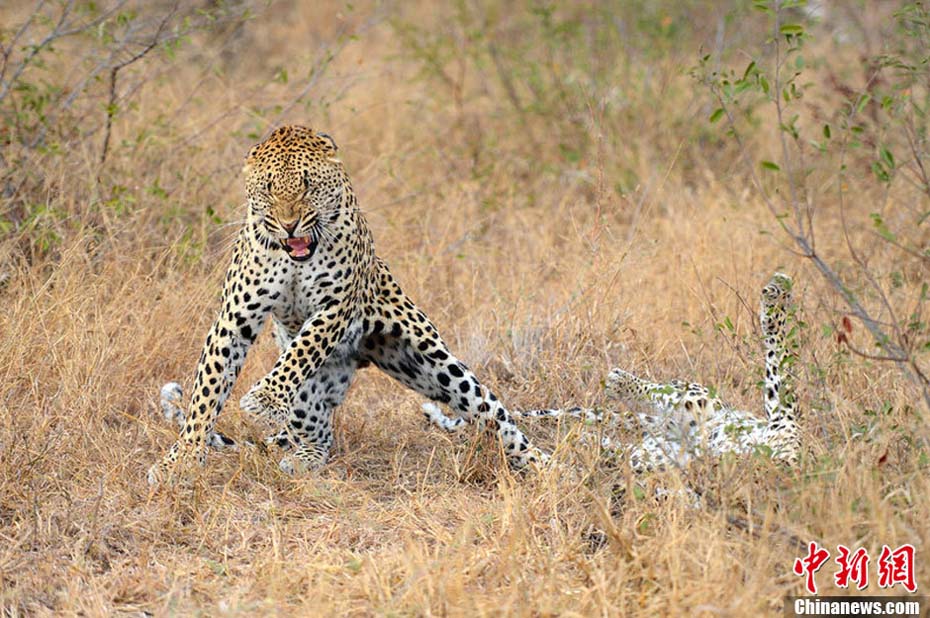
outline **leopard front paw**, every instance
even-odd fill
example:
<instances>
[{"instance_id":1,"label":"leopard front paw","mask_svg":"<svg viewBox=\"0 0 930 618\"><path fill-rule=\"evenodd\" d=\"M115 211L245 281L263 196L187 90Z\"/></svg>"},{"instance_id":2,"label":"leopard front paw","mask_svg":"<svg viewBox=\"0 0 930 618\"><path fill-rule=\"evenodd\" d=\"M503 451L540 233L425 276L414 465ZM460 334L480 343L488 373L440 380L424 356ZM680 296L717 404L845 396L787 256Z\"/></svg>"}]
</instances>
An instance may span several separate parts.
<instances>
[{"instance_id":1,"label":"leopard front paw","mask_svg":"<svg viewBox=\"0 0 930 618\"><path fill-rule=\"evenodd\" d=\"M147 481L150 486L155 486L164 484L167 479L171 477L172 473L172 469L166 466L163 461L153 465L147 470Z\"/></svg>"},{"instance_id":2,"label":"leopard front paw","mask_svg":"<svg viewBox=\"0 0 930 618\"><path fill-rule=\"evenodd\" d=\"M206 450L203 443L191 442L186 443L180 441L175 443L161 461L148 469L147 480L150 485L173 484L179 477L183 477L188 471L192 461L196 461L202 468L206 463Z\"/></svg>"},{"instance_id":3,"label":"leopard front paw","mask_svg":"<svg viewBox=\"0 0 930 618\"><path fill-rule=\"evenodd\" d=\"M286 394L271 386L267 379L262 379L251 388L240 400L240 408L249 413L266 419L276 423L282 423L286 421L290 408L289 398Z\"/></svg>"},{"instance_id":4,"label":"leopard front paw","mask_svg":"<svg viewBox=\"0 0 930 618\"><path fill-rule=\"evenodd\" d=\"M511 468L516 471L540 470L548 466L551 460L551 456L541 449L531 445L529 449L519 454L513 455L508 458L508 462Z\"/></svg>"},{"instance_id":5,"label":"leopard front paw","mask_svg":"<svg viewBox=\"0 0 930 618\"><path fill-rule=\"evenodd\" d=\"M323 467L328 459L328 449L323 449L319 448L314 445L305 445L299 447L292 453L285 456L279 463L279 468L285 473L291 476L296 476L301 475L318 470Z\"/></svg>"},{"instance_id":6,"label":"leopard front paw","mask_svg":"<svg viewBox=\"0 0 930 618\"><path fill-rule=\"evenodd\" d=\"M148 484L152 486L165 485L172 485L183 475L181 469L181 461L173 458L170 452L161 461L151 466L147 472L147 478Z\"/></svg>"},{"instance_id":7,"label":"leopard front paw","mask_svg":"<svg viewBox=\"0 0 930 618\"><path fill-rule=\"evenodd\" d=\"M289 476L297 476L306 472L309 468L306 462L287 454L279 463L280 470Z\"/></svg>"},{"instance_id":8,"label":"leopard front paw","mask_svg":"<svg viewBox=\"0 0 930 618\"><path fill-rule=\"evenodd\" d=\"M467 421L462 417L452 418L443 413L441 409L435 404L431 402L426 402L421 405L425 418L430 425L433 425L450 433L456 433L467 425Z\"/></svg>"}]
</instances>

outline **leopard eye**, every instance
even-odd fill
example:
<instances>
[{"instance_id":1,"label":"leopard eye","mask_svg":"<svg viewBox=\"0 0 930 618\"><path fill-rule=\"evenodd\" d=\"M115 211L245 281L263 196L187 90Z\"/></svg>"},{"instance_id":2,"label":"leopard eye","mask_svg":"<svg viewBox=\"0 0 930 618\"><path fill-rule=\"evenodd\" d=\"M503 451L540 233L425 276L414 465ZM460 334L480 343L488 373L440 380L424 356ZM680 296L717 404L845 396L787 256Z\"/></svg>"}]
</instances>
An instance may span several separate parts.
<instances>
[{"instance_id":1,"label":"leopard eye","mask_svg":"<svg viewBox=\"0 0 930 618\"><path fill-rule=\"evenodd\" d=\"M312 183L309 176L305 176L303 180L304 188L304 193L303 198L306 199L309 197L310 193L314 191L317 187L314 183Z\"/></svg>"}]
</instances>

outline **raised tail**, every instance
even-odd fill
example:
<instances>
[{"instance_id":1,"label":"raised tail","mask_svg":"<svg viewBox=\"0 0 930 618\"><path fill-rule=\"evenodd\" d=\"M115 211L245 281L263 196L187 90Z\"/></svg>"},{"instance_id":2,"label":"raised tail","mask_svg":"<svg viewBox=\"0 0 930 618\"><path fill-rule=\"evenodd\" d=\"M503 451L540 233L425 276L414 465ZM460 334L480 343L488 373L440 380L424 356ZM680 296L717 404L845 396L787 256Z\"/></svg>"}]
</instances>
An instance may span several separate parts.
<instances>
[{"instance_id":1,"label":"raised tail","mask_svg":"<svg viewBox=\"0 0 930 618\"><path fill-rule=\"evenodd\" d=\"M793 282L788 275L776 272L762 291L760 305L760 324L762 329L765 364L763 399L768 424L764 443L772 450L772 457L793 466L798 463L801 451L800 426L801 414L794 388L793 367L797 363L795 317L796 309L792 292Z\"/></svg>"}]
</instances>

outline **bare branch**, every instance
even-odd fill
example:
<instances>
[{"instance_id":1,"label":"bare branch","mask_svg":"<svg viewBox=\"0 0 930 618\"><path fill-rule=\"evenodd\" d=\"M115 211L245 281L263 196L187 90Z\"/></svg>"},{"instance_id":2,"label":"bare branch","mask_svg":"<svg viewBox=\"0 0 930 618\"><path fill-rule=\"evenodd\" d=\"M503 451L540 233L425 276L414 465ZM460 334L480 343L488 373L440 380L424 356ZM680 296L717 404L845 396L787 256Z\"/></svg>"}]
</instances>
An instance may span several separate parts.
<instances>
[{"instance_id":1,"label":"bare branch","mask_svg":"<svg viewBox=\"0 0 930 618\"><path fill-rule=\"evenodd\" d=\"M36 6L12 38L8 46L5 47L0 44L0 55L2 55L2 66L0 66L0 84L2 84L7 70L9 59L19 40L23 35L31 26L37 15L41 14L43 8L48 0L39 0Z\"/></svg>"},{"instance_id":2,"label":"bare branch","mask_svg":"<svg viewBox=\"0 0 930 618\"><path fill-rule=\"evenodd\" d=\"M73 4L73 0L69 0L62 12L57 23L53 29L39 44L31 46L30 51L20 63L9 80L4 83L0 83L0 102L3 101L19 78L35 57L52 42L57 39L67 35L62 29L65 21L70 13Z\"/></svg>"},{"instance_id":3,"label":"bare branch","mask_svg":"<svg viewBox=\"0 0 930 618\"><path fill-rule=\"evenodd\" d=\"M167 25L175 14L178 8L177 2L168 13L162 19L148 44L141 50L126 60L115 65L110 69L109 96L107 107L107 116L104 135L99 164L102 168L105 163L109 148L113 118L116 112L117 97L116 86L119 71L143 58L161 42L161 36Z\"/></svg>"}]
</instances>

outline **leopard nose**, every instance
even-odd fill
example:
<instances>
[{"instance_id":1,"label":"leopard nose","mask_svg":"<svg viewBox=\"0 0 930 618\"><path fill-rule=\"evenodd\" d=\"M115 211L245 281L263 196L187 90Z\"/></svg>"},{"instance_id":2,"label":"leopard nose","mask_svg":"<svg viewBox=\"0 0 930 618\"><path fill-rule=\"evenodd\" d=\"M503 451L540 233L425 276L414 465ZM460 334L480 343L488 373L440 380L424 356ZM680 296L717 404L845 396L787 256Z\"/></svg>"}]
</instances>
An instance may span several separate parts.
<instances>
[{"instance_id":1,"label":"leopard nose","mask_svg":"<svg viewBox=\"0 0 930 618\"><path fill-rule=\"evenodd\" d=\"M279 222L284 229L289 233L287 234L292 234L296 228L299 221L299 217L289 221L283 220L279 220Z\"/></svg>"}]
</instances>

